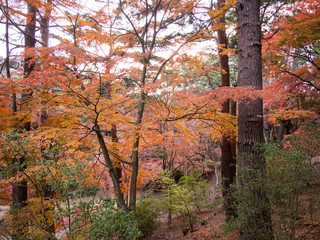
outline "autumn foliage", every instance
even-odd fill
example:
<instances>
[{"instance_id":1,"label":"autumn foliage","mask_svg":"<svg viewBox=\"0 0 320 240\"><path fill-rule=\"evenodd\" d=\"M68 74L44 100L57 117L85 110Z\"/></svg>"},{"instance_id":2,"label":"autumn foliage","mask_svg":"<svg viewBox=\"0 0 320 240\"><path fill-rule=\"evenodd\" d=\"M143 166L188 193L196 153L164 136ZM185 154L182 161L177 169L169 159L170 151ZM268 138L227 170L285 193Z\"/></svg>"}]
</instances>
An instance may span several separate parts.
<instances>
[{"instance_id":1,"label":"autumn foliage","mask_svg":"<svg viewBox=\"0 0 320 240\"><path fill-rule=\"evenodd\" d=\"M108 213L94 204L76 208L79 199L94 195L116 198L116 203L105 202L111 210L114 203L124 213L135 212L137 199L142 188L159 178L158 173L179 171L187 175L200 169L205 176L213 171L212 166L220 159L216 157L222 135L234 143L237 139L237 117L221 111L223 103L229 100L241 102L247 99L264 98L265 125L269 125L268 139L280 137L279 129L288 124L286 134L297 133L304 120L316 121L319 117L319 20L319 5L317 1L305 0L285 5L284 14L273 21L271 30L264 35L263 48L265 90L240 87L212 87L214 82L218 85L221 68L215 63L218 55L208 53L220 50L218 54L235 56L237 49L214 48L215 30L233 27L235 23L219 24L220 16L231 11L236 1L229 1L219 10L201 1L188 0L124 1L95 2L94 6L82 5L81 1L38 0L34 1L8 1L0 0L2 13L1 20L8 23L10 34L9 54L6 61L10 62L10 77L2 73L0 89L0 180L0 205L11 205L13 195L11 185L22 180L28 183L28 201L20 208L7 213L3 224L8 231L5 235L12 233L19 234L27 239L54 239L57 232L65 232L65 238L74 239L76 231L83 226L83 233L88 235L95 223L92 219ZM29 36L25 29L31 16L25 10L28 3L37 9L37 29L34 47L15 48L14 33L25 38ZM29 75L25 74L28 67L33 66ZM211 47L203 47L208 41ZM26 129L26 124L30 124L30 129Z\"/></svg>"}]
</instances>

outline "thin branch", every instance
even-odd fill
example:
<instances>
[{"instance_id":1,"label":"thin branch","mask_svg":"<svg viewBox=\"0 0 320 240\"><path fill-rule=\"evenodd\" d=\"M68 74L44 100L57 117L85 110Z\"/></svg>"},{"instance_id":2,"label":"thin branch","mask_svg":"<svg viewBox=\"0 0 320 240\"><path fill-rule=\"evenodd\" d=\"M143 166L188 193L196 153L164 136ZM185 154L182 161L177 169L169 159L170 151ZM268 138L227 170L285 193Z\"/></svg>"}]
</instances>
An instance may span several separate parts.
<instances>
[{"instance_id":1,"label":"thin branch","mask_svg":"<svg viewBox=\"0 0 320 240\"><path fill-rule=\"evenodd\" d=\"M11 24L17 28L22 34L29 37L33 39L37 42L41 44L43 46L44 46L46 45L34 37L30 34L23 30L20 26L16 24L10 16L10 14L9 16L3 8L3 6L0 6L0 9L3 14L10 20Z\"/></svg>"},{"instance_id":2,"label":"thin branch","mask_svg":"<svg viewBox=\"0 0 320 240\"><path fill-rule=\"evenodd\" d=\"M306 83L312 87L313 87L318 91L320 91L320 88L315 85L310 81L304 79L298 75L285 69L282 70L287 73L288 73L288 74L297 78L303 82Z\"/></svg>"}]
</instances>

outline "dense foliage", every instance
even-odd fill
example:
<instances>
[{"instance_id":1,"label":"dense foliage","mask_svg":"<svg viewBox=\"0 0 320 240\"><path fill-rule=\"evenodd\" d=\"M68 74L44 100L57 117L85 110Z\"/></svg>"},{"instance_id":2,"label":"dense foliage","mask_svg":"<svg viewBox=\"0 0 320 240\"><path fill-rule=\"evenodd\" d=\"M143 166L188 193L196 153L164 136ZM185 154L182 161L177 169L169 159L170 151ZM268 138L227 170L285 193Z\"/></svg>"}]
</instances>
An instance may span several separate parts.
<instances>
[{"instance_id":1,"label":"dense foliage","mask_svg":"<svg viewBox=\"0 0 320 240\"><path fill-rule=\"evenodd\" d=\"M0 235L14 239L136 239L151 234L159 225L159 219L170 224L176 215L182 219L180 227L184 233L193 232L195 224L204 221L196 216L199 210L213 206L212 191L218 196L221 182L228 225L238 227L259 211L271 215L274 235L278 239L293 239L320 235L315 230L319 220L315 216L319 211L318 197L320 142L320 59L320 7L317 0L280 1L260 1L256 13L257 32L262 41L255 42L249 49L257 48L262 62L262 69L252 69L263 76L263 87L243 83L248 80L242 68L250 68L254 65L243 59L243 47L247 42L244 37L237 38L239 18L235 18L235 9L242 9L241 1L230 0L213 2L189 0L75 1L43 0L0 0L1 48L0 62L0 203L5 210L0 215ZM261 102L261 110L254 112L247 118L235 115L250 105L244 103ZM251 140L252 123L258 122L263 125L258 144ZM238 169L238 180L220 179L221 164L223 177L230 169ZM236 153L243 153L241 146L249 142L251 154L237 156L237 167L234 158ZM258 233L266 221L250 223L253 236ZM214 174L218 188L211 189L208 181ZM266 198L263 203L253 198L255 191ZM225 155L229 151L233 164L226 164ZM301 234L301 225L309 227L308 233ZM254 155L258 152L260 160Z\"/></svg>"}]
</instances>

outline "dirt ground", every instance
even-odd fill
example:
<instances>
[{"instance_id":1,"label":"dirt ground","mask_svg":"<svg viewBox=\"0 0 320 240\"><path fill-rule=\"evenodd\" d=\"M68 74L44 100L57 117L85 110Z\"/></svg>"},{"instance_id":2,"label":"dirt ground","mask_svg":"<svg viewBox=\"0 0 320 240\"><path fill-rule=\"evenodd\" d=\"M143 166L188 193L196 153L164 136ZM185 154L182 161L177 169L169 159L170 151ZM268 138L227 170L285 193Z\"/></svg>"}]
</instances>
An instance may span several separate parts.
<instances>
[{"instance_id":1,"label":"dirt ground","mask_svg":"<svg viewBox=\"0 0 320 240\"><path fill-rule=\"evenodd\" d=\"M189 231L184 233L182 231L186 229L181 227L181 219L177 218L173 218L172 223L170 227L165 223L161 224L159 228L155 230L153 234L150 236L143 238L143 240L181 240L179 239L188 240L237 240L238 238L237 233L234 233L226 235L223 234L221 226L225 218L223 214L215 214L217 210L205 210L197 213L199 219L206 220L204 224L197 223L194 227L194 232L190 233Z\"/></svg>"},{"instance_id":2,"label":"dirt ground","mask_svg":"<svg viewBox=\"0 0 320 240\"><path fill-rule=\"evenodd\" d=\"M165 216L162 220L159 227L155 230L151 236L145 237L144 236L143 240L210 240L237 240L238 236L237 232L226 235L223 232L222 227L225 217L218 208L214 209L207 209L197 212L198 223L194 225L194 232L187 231L186 228L182 228L182 219L177 217L173 217L171 226L168 226ZM216 183L217 179L213 173L209 175L208 181L210 186L211 192L209 201L214 201L214 199L219 193L218 187Z\"/></svg>"},{"instance_id":3,"label":"dirt ground","mask_svg":"<svg viewBox=\"0 0 320 240\"><path fill-rule=\"evenodd\" d=\"M202 220L208 219L205 224L196 224L194 228L195 231L191 233L188 231L185 235L183 232L184 229L181 226L181 219L177 218L172 218L172 223L170 227L166 223L162 223L153 233L152 235L147 237L143 238L143 240L237 240L239 239L237 231L227 234L223 233L222 225L225 218L224 214L216 214L217 210L205 210L198 213L198 218ZM302 219L301 224L297 225L296 232L297 239L302 240L320 240L320 214L317 214L314 218L312 222L308 219ZM277 240L284 240L281 238L277 238Z\"/></svg>"},{"instance_id":4,"label":"dirt ground","mask_svg":"<svg viewBox=\"0 0 320 240\"><path fill-rule=\"evenodd\" d=\"M219 213L218 209L210 209L208 210L203 210L197 213L198 219L202 220L206 220L204 224L197 223L194 227L194 232L190 233L190 231L183 233L183 229L181 226L181 219L176 217L172 218L172 223L169 227L165 218L165 216L159 227L155 230L151 236L143 238L143 240L213 240L239 240L238 232L234 231L226 235L223 231L222 227L225 217L223 213ZM320 207L319 205L313 214L313 216L311 220L308 214L303 214L297 221L301 222L296 227L296 235L298 240L320 240ZM217 194L220 195L216 185L216 180L214 176L210 176L209 181L210 187L213 191L211 193L210 201L213 201ZM308 204L308 196L303 196L301 200L307 204ZM320 189L320 182L316 187ZM277 240L284 240L278 237ZM275 228L280 226L274 226Z\"/></svg>"}]
</instances>

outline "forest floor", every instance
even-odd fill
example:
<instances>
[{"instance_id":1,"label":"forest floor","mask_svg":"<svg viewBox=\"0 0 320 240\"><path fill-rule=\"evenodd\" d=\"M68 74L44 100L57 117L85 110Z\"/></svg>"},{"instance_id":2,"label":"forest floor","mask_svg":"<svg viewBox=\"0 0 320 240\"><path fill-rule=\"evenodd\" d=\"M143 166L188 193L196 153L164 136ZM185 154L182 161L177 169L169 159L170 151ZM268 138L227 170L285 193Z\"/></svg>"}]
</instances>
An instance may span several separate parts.
<instances>
[{"instance_id":1,"label":"forest floor","mask_svg":"<svg viewBox=\"0 0 320 240\"><path fill-rule=\"evenodd\" d=\"M229 232L227 234L224 230L224 224L225 216L220 206L212 209L204 209L198 212L197 213L197 222L194 226L194 232L186 231L186 227L181 226L185 226L181 217L173 217L170 226L167 223L167 215L161 218L158 228L149 236L142 239L145 240L218 240L239 240L238 230L227 231ZM296 239L307 240L320 240L320 206L315 206L312 213L307 213L302 210L300 212L301 216L296 219L295 232ZM221 198L221 192L217 190L216 181L214 176L210 176L208 180L210 187L212 190L209 201L213 201L217 196ZM304 207L310 204L309 196L304 195L299 197L300 205ZM287 233L287 236L279 237L276 240L289 239L288 235L289 229L286 229ZM283 232L283 227L279 226L274 226L274 231L279 231L281 227ZM315 188L320 189L320 183L317 183ZM199 224L204 221L205 219L205 224Z\"/></svg>"},{"instance_id":2,"label":"forest floor","mask_svg":"<svg viewBox=\"0 0 320 240\"><path fill-rule=\"evenodd\" d=\"M143 240L217 240L239 240L238 233L236 230L225 233L223 228L225 217L223 212L221 211L221 207L215 207L211 209L203 209L197 212L197 220L193 227L193 232L189 232L189 228L185 227L185 223L182 217L173 216L170 226L167 223L167 216L163 215L160 220L160 223L156 230L149 236L143 238ZM314 213L313 219L309 219L305 216L301 218L301 224L298 225L296 231L297 236L301 236L302 237L297 239L309 240L320 239L320 215L318 211ZM210 188L212 191L208 201L213 202L216 197L221 195L216 187L215 180L212 176L209 179ZM4 219L5 213L9 210L9 206L0 206L0 219ZM57 239L60 239L64 232L60 230L57 234ZM152 197L159 198L161 193L152 193ZM80 200L87 201L92 200L92 197L86 197ZM303 203L308 204L308 200L306 196L304 198ZM99 195L94 198L98 200L101 196ZM320 184L316 187L320 188ZM77 199L74 201L81 201ZM0 239L4 239L1 236Z\"/></svg>"},{"instance_id":3,"label":"forest floor","mask_svg":"<svg viewBox=\"0 0 320 240\"><path fill-rule=\"evenodd\" d=\"M194 232L191 233L190 231L186 232L186 228L181 227L182 219L177 217L173 218L170 226L163 222L150 236L143 238L143 240L181 240L179 239L188 240L237 240L238 236L237 232L233 232L228 234L224 234L222 227L225 217L223 213L216 214L217 210L211 210L204 210L197 213L198 218L202 220L206 220L204 225L199 223L194 224Z\"/></svg>"},{"instance_id":4,"label":"forest floor","mask_svg":"<svg viewBox=\"0 0 320 240\"><path fill-rule=\"evenodd\" d=\"M202 220L206 219L205 225L198 223L194 225L194 232L190 233L190 231L183 233L186 228L182 228L182 219L178 217L174 217L170 226L168 226L167 221L163 221L155 231L150 236L142 238L145 240L212 240L238 240L239 238L237 230L234 230L227 233L224 232L223 228L225 217L224 213L218 213L218 210L208 209L210 210L203 210L197 213L198 219ZM296 239L305 240L320 240L320 216L319 212L315 213L313 219L310 220L310 218L304 215L295 221L299 222L296 226L295 233ZM288 239L288 232L285 236L276 238L279 240ZM278 231L280 226L274 226Z\"/></svg>"},{"instance_id":5,"label":"forest floor","mask_svg":"<svg viewBox=\"0 0 320 240\"><path fill-rule=\"evenodd\" d=\"M145 240L210 240L239 240L237 231L225 234L223 230L223 225L225 218L225 214L221 211L221 206L210 209L205 209L201 210L196 213L197 217L196 218L197 220L193 227L193 232L190 232L188 228L184 227L186 225L181 217L173 217L170 226L167 223L167 216L161 217L159 226L150 236L142 238ZM209 199L207 200L213 202L216 197L221 197L221 194L217 186L216 182L217 180L213 173L209 175L208 182L211 190Z\"/></svg>"}]
</instances>

